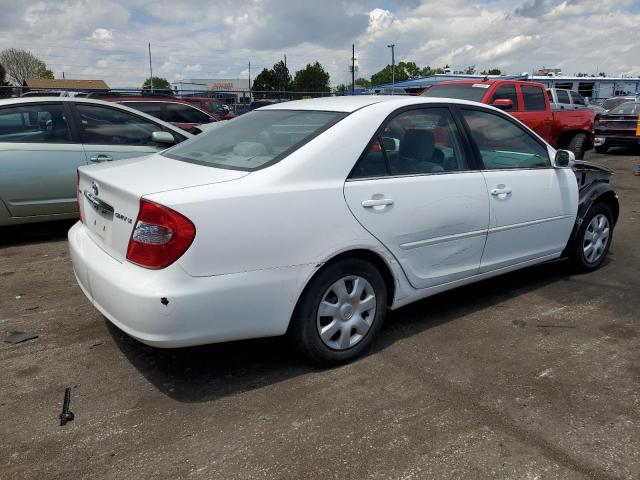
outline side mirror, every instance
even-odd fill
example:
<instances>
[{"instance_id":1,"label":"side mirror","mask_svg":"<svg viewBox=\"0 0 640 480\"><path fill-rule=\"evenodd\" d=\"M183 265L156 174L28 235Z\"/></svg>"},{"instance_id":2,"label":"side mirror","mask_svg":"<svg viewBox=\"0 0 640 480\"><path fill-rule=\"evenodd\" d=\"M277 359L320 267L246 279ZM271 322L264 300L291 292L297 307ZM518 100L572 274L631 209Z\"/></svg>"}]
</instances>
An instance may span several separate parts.
<instances>
[{"instance_id":1,"label":"side mirror","mask_svg":"<svg viewBox=\"0 0 640 480\"><path fill-rule=\"evenodd\" d=\"M171 145L175 145L176 141L174 137L171 133L163 131L153 131L151 137L152 142L157 143Z\"/></svg>"},{"instance_id":2,"label":"side mirror","mask_svg":"<svg viewBox=\"0 0 640 480\"><path fill-rule=\"evenodd\" d=\"M556 168L572 168L575 164L575 157L574 153L568 150L557 150L555 155L554 164Z\"/></svg>"},{"instance_id":3,"label":"side mirror","mask_svg":"<svg viewBox=\"0 0 640 480\"><path fill-rule=\"evenodd\" d=\"M497 108L504 110L511 110L513 107L513 101L510 99L497 99L491 104Z\"/></svg>"}]
</instances>

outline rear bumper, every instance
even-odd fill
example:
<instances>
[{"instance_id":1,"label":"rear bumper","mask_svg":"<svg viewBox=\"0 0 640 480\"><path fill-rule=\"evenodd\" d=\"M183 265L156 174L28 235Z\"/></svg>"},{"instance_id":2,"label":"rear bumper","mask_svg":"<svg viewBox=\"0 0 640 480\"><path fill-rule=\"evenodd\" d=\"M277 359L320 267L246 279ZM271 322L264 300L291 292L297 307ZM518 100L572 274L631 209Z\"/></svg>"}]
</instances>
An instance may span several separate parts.
<instances>
[{"instance_id":1,"label":"rear bumper","mask_svg":"<svg viewBox=\"0 0 640 480\"><path fill-rule=\"evenodd\" d=\"M106 253L92 241L83 225L78 222L69 231L69 246L75 274L80 287L92 304L112 323L131 336L149 345L168 348L196 345L249 338L280 335L285 333L296 301L303 284L313 271L313 264L207 277L191 277L177 263L163 270L150 270L125 262L119 262Z\"/></svg>"}]
</instances>

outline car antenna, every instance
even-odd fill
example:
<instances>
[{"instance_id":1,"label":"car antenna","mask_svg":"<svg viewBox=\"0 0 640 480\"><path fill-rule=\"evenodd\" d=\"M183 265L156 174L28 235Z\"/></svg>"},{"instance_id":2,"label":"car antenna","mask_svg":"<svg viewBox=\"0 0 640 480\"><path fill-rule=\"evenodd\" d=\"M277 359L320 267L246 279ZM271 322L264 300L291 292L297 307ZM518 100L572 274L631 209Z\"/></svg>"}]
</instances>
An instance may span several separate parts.
<instances>
[{"instance_id":1,"label":"car antenna","mask_svg":"<svg viewBox=\"0 0 640 480\"><path fill-rule=\"evenodd\" d=\"M488 74L486 74L482 81L485 82L483 81L488 81L489 77Z\"/></svg>"}]
</instances>

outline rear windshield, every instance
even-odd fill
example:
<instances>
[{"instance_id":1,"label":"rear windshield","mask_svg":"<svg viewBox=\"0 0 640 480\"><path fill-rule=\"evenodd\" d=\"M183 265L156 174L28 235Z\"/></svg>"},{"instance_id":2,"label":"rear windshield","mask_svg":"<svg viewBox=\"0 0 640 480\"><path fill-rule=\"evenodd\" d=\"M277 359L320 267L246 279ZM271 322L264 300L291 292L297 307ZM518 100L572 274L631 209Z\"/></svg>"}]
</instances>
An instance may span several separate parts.
<instances>
[{"instance_id":1,"label":"rear windshield","mask_svg":"<svg viewBox=\"0 0 640 480\"><path fill-rule=\"evenodd\" d=\"M273 164L295 151L320 133L344 118L348 114L340 112L279 110L261 110L245 114L206 132L163 153L167 157L188 162L215 167L247 171L253 171Z\"/></svg>"},{"instance_id":2,"label":"rear windshield","mask_svg":"<svg viewBox=\"0 0 640 480\"><path fill-rule=\"evenodd\" d=\"M468 83L462 84L449 84L435 85L426 90L422 95L428 97L441 97L461 99L480 102L486 93L490 85L481 83L476 84Z\"/></svg>"},{"instance_id":3,"label":"rear windshield","mask_svg":"<svg viewBox=\"0 0 640 480\"><path fill-rule=\"evenodd\" d=\"M614 108L607 113L609 114L637 115L640 114L640 102L627 102L629 103L624 103Z\"/></svg>"},{"instance_id":4,"label":"rear windshield","mask_svg":"<svg viewBox=\"0 0 640 480\"><path fill-rule=\"evenodd\" d=\"M610 110L619 105L626 102L630 101L632 99L627 98L623 98L616 97L605 100L602 105L606 110Z\"/></svg>"}]
</instances>

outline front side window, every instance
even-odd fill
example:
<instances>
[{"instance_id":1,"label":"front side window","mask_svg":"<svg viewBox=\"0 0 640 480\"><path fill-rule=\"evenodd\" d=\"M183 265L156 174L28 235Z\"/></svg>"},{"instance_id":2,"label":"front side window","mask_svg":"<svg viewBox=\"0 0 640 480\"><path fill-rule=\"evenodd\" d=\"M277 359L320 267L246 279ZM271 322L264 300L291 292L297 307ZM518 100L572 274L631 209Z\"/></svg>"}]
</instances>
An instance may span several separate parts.
<instances>
[{"instance_id":1,"label":"front side window","mask_svg":"<svg viewBox=\"0 0 640 480\"><path fill-rule=\"evenodd\" d=\"M61 104L30 104L22 106L4 108L0 109L0 142L27 143L70 143L72 139L64 108Z\"/></svg>"},{"instance_id":2,"label":"front side window","mask_svg":"<svg viewBox=\"0 0 640 480\"><path fill-rule=\"evenodd\" d=\"M577 92L573 92L572 90L571 94L572 100L573 98L573 103L579 105L586 105L586 103L583 96Z\"/></svg>"},{"instance_id":3,"label":"front side window","mask_svg":"<svg viewBox=\"0 0 640 480\"><path fill-rule=\"evenodd\" d=\"M551 167L551 165L547 149L531 134L507 119L493 113L467 109L462 109L463 116L469 128L471 135L479 150L485 169L541 168Z\"/></svg>"},{"instance_id":4,"label":"front side window","mask_svg":"<svg viewBox=\"0 0 640 480\"><path fill-rule=\"evenodd\" d=\"M81 135L83 143L90 144L117 145L146 146L157 146L151 139L153 131L164 131L163 127L148 120L128 112L112 108L87 104L77 104L76 107L81 119ZM179 141L183 139L175 139Z\"/></svg>"},{"instance_id":5,"label":"front side window","mask_svg":"<svg viewBox=\"0 0 640 480\"><path fill-rule=\"evenodd\" d=\"M516 87L512 84L505 84L496 89L493 95L491 102L493 104L495 100L502 99L508 99L512 101L513 105L512 110L515 111L519 110L519 104L516 92Z\"/></svg>"},{"instance_id":6,"label":"front side window","mask_svg":"<svg viewBox=\"0 0 640 480\"><path fill-rule=\"evenodd\" d=\"M525 111L544 111L546 107L544 92L542 87L531 86L527 85L522 85L521 89L523 97Z\"/></svg>"},{"instance_id":7,"label":"front side window","mask_svg":"<svg viewBox=\"0 0 640 480\"><path fill-rule=\"evenodd\" d=\"M278 110L265 110L247 113L229 122L224 122L216 128L211 130L169 150L163 154L173 159L215 167L249 171L260 169L275 163L293 152L322 132L344 118L348 114L341 112Z\"/></svg>"},{"instance_id":8,"label":"front side window","mask_svg":"<svg viewBox=\"0 0 640 480\"><path fill-rule=\"evenodd\" d=\"M454 172L468 170L469 166L456 124L447 108L424 108L402 112L389 121L380 134L372 142L367 153L358 163L351 174L351 178L368 178L389 175L406 175Z\"/></svg>"},{"instance_id":9,"label":"front side window","mask_svg":"<svg viewBox=\"0 0 640 480\"><path fill-rule=\"evenodd\" d=\"M171 103L166 103L166 118L168 122L183 123L189 123L202 124L210 122L210 117L204 113L197 109L185 104Z\"/></svg>"}]
</instances>

